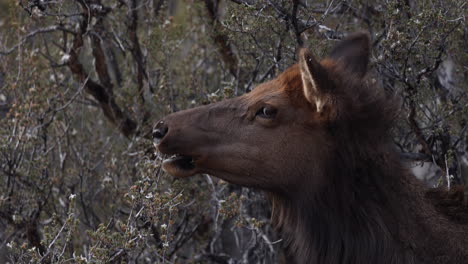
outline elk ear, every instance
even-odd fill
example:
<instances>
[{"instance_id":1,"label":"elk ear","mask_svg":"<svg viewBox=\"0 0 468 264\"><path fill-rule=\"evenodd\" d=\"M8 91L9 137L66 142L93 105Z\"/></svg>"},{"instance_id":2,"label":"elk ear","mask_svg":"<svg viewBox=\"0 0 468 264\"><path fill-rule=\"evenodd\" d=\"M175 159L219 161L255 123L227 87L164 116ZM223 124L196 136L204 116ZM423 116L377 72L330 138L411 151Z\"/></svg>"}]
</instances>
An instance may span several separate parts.
<instances>
[{"instance_id":1,"label":"elk ear","mask_svg":"<svg viewBox=\"0 0 468 264\"><path fill-rule=\"evenodd\" d=\"M303 90L305 97L310 103L315 104L317 108L317 112L321 112L327 100L326 99L325 92L327 88L327 84L329 84L327 72L322 66L306 48L301 48L299 52L299 63L303 86Z\"/></svg>"},{"instance_id":2,"label":"elk ear","mask_svg":"<svg viewBox=\"0 0 468 264\"><path fill-rule=\"evenodd\" d=\"M368 33L362 32L358 32L350 35L343 40L338 44L335 47L330 54L329 58L337 62L342 64L348 71L355 74L361 78L366 74L369 61L370 51L370 38Z\"/></svg>"}]
</instances>

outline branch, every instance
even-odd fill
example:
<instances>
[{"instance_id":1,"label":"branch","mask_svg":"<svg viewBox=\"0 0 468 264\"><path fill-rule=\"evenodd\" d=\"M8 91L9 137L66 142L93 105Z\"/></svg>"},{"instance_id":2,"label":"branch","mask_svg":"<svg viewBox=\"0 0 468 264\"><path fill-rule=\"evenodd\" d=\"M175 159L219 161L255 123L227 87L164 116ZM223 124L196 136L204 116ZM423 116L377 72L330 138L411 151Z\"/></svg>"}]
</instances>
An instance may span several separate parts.
<instances>
[{"instance_id":1,"label":"branch","mask_svg":"<svg viewBox=\"0 0 468 264\"><path fill-rule=\"evenodd\" d=\"M130 22L128 26L128 30L130 35L130 39L133 45L131 49L134 59L136 63L137 71L137 84L139 96L142 104L146 103L145 102L143 87L144 85L144 79L147 79L147 74L146 74L144 57L141 49L137 33L138 27L138 17L137 0L130 0Z\"/></svg>"},{"instance_id":2,"label":"branch","mask_svg":"<svg viewBox=\"0 0 468 264\"><path fill-rule=\"evenodd\" d=\"M218 49L222 56L222 59L229 69L230 73L238 79L242 80L245 75L244 71L239 68L239 64L238 60L233 51L229 43L229 40L227 36L221 32L221 23L218 16L218 8L219 0L205 0L205 5L207 9L210 18L212 22L213 30L213 36L215 43L218 47Z\"/></svg>"},{"instance_id":3,"label":"branch","mask_svg":"<svg viewBox=\"0 0 468 264\"><path fill-rule=\"evenodd\" d=\"M113 96L113 87L109 73L107 68L106 57L103 48L102 43L103 41L100 36L96 33L91 33L90 35L92 42L92 53L95 59L95 69L100 82L105 89L109 95ZM102 24L102 20L99 19L95 26L100 31Z\"/></svg>"},{"instance_id":4,"label":"branch","mask_svg":"<svg viewBox=\"0 0 468 264\"><path fill-rule=\"evenodd\" d=\"M407 161L431 161L432 159L433 158L429 155L421 153L400 153L400 158Z\"/></svg>"},{"instance_id":5,"label":"branch","mask_svg":"<svg viewBox=\"0 0 468 264\"><path fill-rule=\"evenodd\" d=\"M421 145L425 154L430 155L432 155L432 151L423 134L415 118L416 116L416 104L413 98L412 97L417 92L411 92L411 90L410 89L409 103L409 107L410 111L407 118L408 121L411 129L415 134L418 141Z\"/></svg>"},{"instance_id":6,"label":"branch","mask_svg":"<svg viewBox=\"0 0 468 264\"><path fill-rule=\"evenodd\" d=\"M293 26L295 35L296 36L296 40L299 46L303 46L304 42L301 37L301 33L304 32L299 29L299 28L297 16L298 6L299 6L299 2L298 0L294 0L293 2L293 6L292 13L289 17Z\"/></svg>"},{"instance_id":7,"label":"branch","mask_svg":"<svg viewBox=\"0 0 468 264\"><path fill-rule=\"evenodd\" d=\"M297 19L297 13L299 5L304 5L298 0L294 0L293 3L293 9L291 14L288 13L284 8L277 4L272 1L268 0L268 2L280 16L282 18L288 23L291 22L293 25L294 32L297 38L301 34L308 29L318 25L317 21L312 17L314 22L309 23L309 20L306 21ZM298 44L303 41L302 40L298 40Z\"/></svg>"},{"instance_id":8,"label":"branch","mask_svg":"<svg viewBox=\"0 0 468 264\"><path fill-rule=\"evenodd\" d=\"M113 94L109 92L109 89L89 78L89 74L86 73L82 64L80 63L79 58L80 51L84 44L83 39L83 35L87 30L89 18L85 14L85 19L82 20L79 31L75 36L70 53L68 65L71 71L81 82L85 83L85 91L96 99L108 120L112 123L119 129L121 133L127 137L137 134L137 124L124 112L120 108L115 101ZM87 8L84 2L82 4L83 9ZM88 11L83 13L88 14ZM102 65L98 66L102 68Z\"/></svg>"},{"instance_id":9,"label":"branch","mask_svg":"<svg viewBox=\"0 0 468 264\"><path fill-rule=\"evenodd\" d=\"M21 38L21 39L17 44L10 48L4 51L0 51L0 55L8 55L10 54L22 45L31 38L39 34L49 33L51 32L58 31L58 30L72 34L76 34L75 32L66 28L62 26L57 25L53 25L45 28L38 29L29 33Z\"/></svg>"}]
</instances>

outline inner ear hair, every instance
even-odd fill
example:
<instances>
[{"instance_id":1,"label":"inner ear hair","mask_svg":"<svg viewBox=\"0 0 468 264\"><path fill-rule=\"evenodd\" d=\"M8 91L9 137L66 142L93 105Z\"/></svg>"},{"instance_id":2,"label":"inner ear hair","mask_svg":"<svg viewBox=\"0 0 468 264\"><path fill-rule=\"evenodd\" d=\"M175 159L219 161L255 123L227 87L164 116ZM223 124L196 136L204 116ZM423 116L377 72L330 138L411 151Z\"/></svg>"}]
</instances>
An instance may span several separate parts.
<instances>
[{"instance_id":1,"label":"inner ear hair","mask_svg":"<svg viewBox=\"0 0 468 264\"><path fill-rule=\"evenodd\" d=\"M309 50L305 48L301 48L299 52L299 63L303 87L304 97L305 95L306 100L312 104L315 104L317 108L317 112L321 112L323 110L323 106L326 104L327 100L325 100L326 89L328 88L329 82L328 74L321 64L317 61Z\"/></svg>"}]
</instances>

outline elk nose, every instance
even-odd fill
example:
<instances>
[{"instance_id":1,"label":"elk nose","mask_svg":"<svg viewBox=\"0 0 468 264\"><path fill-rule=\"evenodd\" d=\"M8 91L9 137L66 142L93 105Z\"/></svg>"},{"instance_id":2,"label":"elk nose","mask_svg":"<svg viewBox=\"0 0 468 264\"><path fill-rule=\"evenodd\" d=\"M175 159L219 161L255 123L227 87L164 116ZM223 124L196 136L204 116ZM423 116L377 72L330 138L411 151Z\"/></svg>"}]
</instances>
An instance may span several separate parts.
<instances>
[{"instance_id":1,"label":"elk nose","mask_svg":"<svg viewBox=\"0 0 468 264\"><path fill-rule=\"evenodd\" d=\"M154 140L159 140L163 138L166 134L168 130L168 128L167 124L163 121L161 119L156 125L153 130L153 134L152 135Z\"/></svg>"}]
</instances>

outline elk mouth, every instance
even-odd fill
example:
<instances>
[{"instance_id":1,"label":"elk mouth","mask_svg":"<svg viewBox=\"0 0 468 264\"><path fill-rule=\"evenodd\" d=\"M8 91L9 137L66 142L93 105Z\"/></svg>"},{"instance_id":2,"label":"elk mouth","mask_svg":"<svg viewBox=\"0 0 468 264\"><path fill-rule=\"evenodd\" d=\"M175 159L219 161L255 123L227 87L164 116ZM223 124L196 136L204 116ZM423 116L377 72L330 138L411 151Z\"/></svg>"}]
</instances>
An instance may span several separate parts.
<instances>
[{"instance_id":1,"label":"elk mouth","mask_svg":"<svg viewBox=\"0 0 468 264\"><path fill-rule=\"evenodd\" d=\"M195 174L196 174L195 166L194 164L195 160L192 156L176 154L174 155L173 155L169 158L165 159L162 164L162 169L168 173L176 177L182 178L191 176Z\"/></svg>"}]
</instances>

